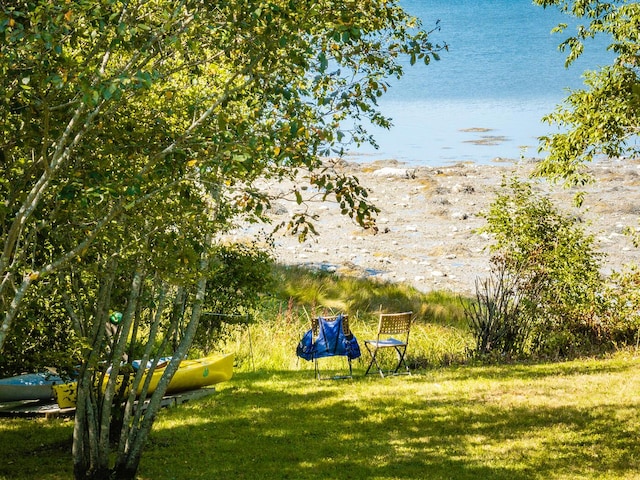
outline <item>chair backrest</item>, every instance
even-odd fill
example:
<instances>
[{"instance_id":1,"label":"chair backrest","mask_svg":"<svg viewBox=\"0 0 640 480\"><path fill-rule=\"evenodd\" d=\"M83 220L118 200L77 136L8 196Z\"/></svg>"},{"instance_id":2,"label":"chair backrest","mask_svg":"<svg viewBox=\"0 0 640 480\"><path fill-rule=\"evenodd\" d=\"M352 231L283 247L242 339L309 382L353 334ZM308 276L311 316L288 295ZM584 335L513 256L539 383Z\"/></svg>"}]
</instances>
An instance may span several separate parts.
<instances>
[{"instance_id":1,"label":"chair backrest","mask_svg":"<svg viewBox=\"0 0 640 480\"><path fill-rule=\"evenodd\" d=\"M380 315L378 329L378 336L383 335L395 335L404 334L408 337L412 321L413 312L409 311L409 312L387 314L381 313Z\"/></svg>"},{"instance_id":2,"label":"chair backrest","mask_svg":"<svg viewBox=\"0 0 640 480\"><path fill-rule=\"evenodd\" d=\"M317 338L319 334L319 325L321 319L327 322L331 322L335 321L340 317L342 317L342 331L345 336L349 336L351 333L349 325L348 314L343 314L341 315L322 317L315 317L311 319L311 327L313 338Z\"/></svg>"},{"instance_id":3,"label":"chair backrest","mask_svg":"<svg viewBox=\"0 0 640 480\"><path fill-rule=\"evenodd\" d=\"M331 356L346 356L350 359L358 358L361 354L357 340L350 330L347 315L337 315L338 316L312 318L311 322L311 329L307 334L311 333L310 344L310 357L316 359Z\"/></svg>"}]
</instances>

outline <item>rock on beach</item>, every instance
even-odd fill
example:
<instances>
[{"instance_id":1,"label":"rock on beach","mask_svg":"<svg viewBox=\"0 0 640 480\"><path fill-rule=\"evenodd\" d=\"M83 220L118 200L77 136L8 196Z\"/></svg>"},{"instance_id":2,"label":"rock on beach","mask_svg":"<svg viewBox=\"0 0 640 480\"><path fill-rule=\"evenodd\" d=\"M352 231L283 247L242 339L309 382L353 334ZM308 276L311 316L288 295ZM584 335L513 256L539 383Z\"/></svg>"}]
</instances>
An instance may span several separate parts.
<instances>
[{"instance_id":1,"label":"rock on beach","mask_svg":"<svg viewBox=\"0 0 640 480\"><path fill-rule=\"evenodd\" d=\"M308 203L309 213L319 215L315 226L320 235L308 237L302 244L296 238L278 233L273 237L274 251L277 260L285 264L304 265L346 275L360 275L393 282L408 282L421 291L446 290L462 294L474 293L476 279L487 277L491 269L490 236L477 231L486 224L482 212L488 209L504 176L515 175L526 180L535 164L534 160L484 165L465 163L436 168L426 167L409 168L395 162L390 165L378 163L340 163L335 167L355 176L368 191L372 200L381 211L377 218L378 232L364 230L342 215L336 202ZM577 211L573 205L574 192L536 179L535 188L549 196L560 209L581 219L587 230L595 235L599 247L606 255L604 273L608 273L636 260L639 252L622 232L626 226L637 227L640 219L640 160L607 160L591 166L597 181L586 188L585 207ZM294 200L278 199L269 213L276 224L299 208ZM236 240L270 233L270 226L264 226L261 233L255 226L246 225L233 232ZM270 188L280 193L292 186L279 184Z\"/></svg>"}]
</instances>

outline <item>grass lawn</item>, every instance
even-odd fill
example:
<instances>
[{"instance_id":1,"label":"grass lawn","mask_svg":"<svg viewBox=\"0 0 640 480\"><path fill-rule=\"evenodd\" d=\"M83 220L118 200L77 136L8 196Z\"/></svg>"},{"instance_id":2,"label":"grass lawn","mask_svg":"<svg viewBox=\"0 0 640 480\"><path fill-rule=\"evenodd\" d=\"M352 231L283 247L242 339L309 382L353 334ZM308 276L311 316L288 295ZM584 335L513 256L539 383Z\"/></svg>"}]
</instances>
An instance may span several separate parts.
<instances>
[{"instance_id":1,"label":"grass lawn","mask_svg":"<svg viewBox=\"0 0 640 480\"><path fill-rule=\"evenodd\" d=\"M315 380L312 369L306 364L298 371L238 373L231 381L220 385L216 395L161 411L138 472L140 480L197 479L629 479L640 479L640 355L626 352L608 358L533 365L456 366L417 371L412 377L363 377L364 364L357 364L353 380ZM0 428L0 479L71 479L71 420L1 419Z\"/></svg>"}]
</instances>

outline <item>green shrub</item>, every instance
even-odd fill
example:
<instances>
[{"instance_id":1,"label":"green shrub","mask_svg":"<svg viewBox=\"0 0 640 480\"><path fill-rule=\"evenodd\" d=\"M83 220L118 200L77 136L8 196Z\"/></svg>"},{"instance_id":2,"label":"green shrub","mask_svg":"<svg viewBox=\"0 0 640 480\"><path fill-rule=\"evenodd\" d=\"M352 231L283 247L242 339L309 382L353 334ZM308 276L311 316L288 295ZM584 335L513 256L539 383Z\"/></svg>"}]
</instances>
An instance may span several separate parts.
<instances>
[{"instance_id":1,"label":"green shrub","mask_svg":"<svg viewBox=\"0 0 640 480\"><path fill-rule=\"evenodd\" d=\"M613 273L605 295L608 300L609 311L607 325L610 330L610 334L616 344L620 346L634 345L637 349L640 344L640 267L636 265L628 265L622 270Z\"/></svg>"},{"instance_id":2,"label":"green shrub","mask_svg":"<svg viewBox=\"0 0 640 480\"><path fill-rule=\"evenodd\" d=\"M504 257L506 269L518 278L518 290L534 310L525 314L535 316L532 340L532 352L545 356L560 357L572 356L611 346L611 341L602 325L606 320L605 282L600 273L602 254L595 250L593 236L586 234L576 218L559 211L549 199L535 192L530 184L513 179L503 179L500 190L485 216L488 223L484 230L493 235L495 242L491 249Z\"/></svg>"},{"instance_id":3,"label":"green shrub","mask_svg":"<svg viewBox=\"0 0 640 480\"><path fill-rule=\"evenodd\" d=\"M0 378L23 373L42 371L46 368L56 369L62 375L71 374L80 359L80 343L73 330L71 320L60 294L63 290L57 278L53 277L47 281L36 284L27 297L22 310L14 326L9 332L5 345L0 354Z\"/></svg>"},{"instance_id":4,"label":"green shrub","mask_svg":"<svg viewBox=\"0 0 640 480\"><path fill-rule=\"evenodd\" d=\"M207 353L214 349L219 342L234 329L234 325L245 325L250 322L265 292L269 291L274 280L273 273L274 264L270 251L257 244L234 243L218 245L212 258L204 305L204 311L192 347Z\"/></svg>"}]
</instances>

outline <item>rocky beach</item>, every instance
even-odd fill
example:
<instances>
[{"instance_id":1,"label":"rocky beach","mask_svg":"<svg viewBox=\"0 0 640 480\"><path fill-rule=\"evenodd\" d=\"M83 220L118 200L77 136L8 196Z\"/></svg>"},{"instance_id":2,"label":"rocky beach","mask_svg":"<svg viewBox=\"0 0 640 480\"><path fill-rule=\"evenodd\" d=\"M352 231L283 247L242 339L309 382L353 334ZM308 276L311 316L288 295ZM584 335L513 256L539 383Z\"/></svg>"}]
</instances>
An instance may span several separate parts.
<instances>
[{"instance_id":1,"label":"rocky beach","mask_svg":"<svg viewBox=\"0 0 640 480\"><path fill-rule=\"evenodd\" d=\"M319 216L315 223L318 235L310 235L303 243L294 237L276 233L273 238L275 257L284 264L303 265L348 275L373 277L382 281L410 283L421 291L444 290L460 293L474 293L476 279L485 277L490 273L491 237L478 231L486 222L481 214L488 209L503 178L514 175L526 180L535 164L535 160L522 160L518 162L497 161L488 165L466 163L440 167L412 167L393 161L363 163L341 162L335 167L345 173L355 175L370 194L370 198L380 210L377 220L378 232L364 230L339 213L338 204L313 201L314 192L305 191L309 201L304 206L281 198L275 201L269 214L275 224L284 221L301 209ZM559 209L580 219L587 231L594 234L599 249L606 254L603 269L605 274L637 260L639 252L624 231L625 227L638 228L640 216L640 161L606 160L590 166L596 182L583 189L587 192L582 208L578 209L573 206L575 191L537 179L532 181L539 191L550 196ZM233 232L236 240L263 235L269 231L269 227L246 226ZM285 196L291 184L264 185L277 197Z\"/></svg>"}]
</instances>

